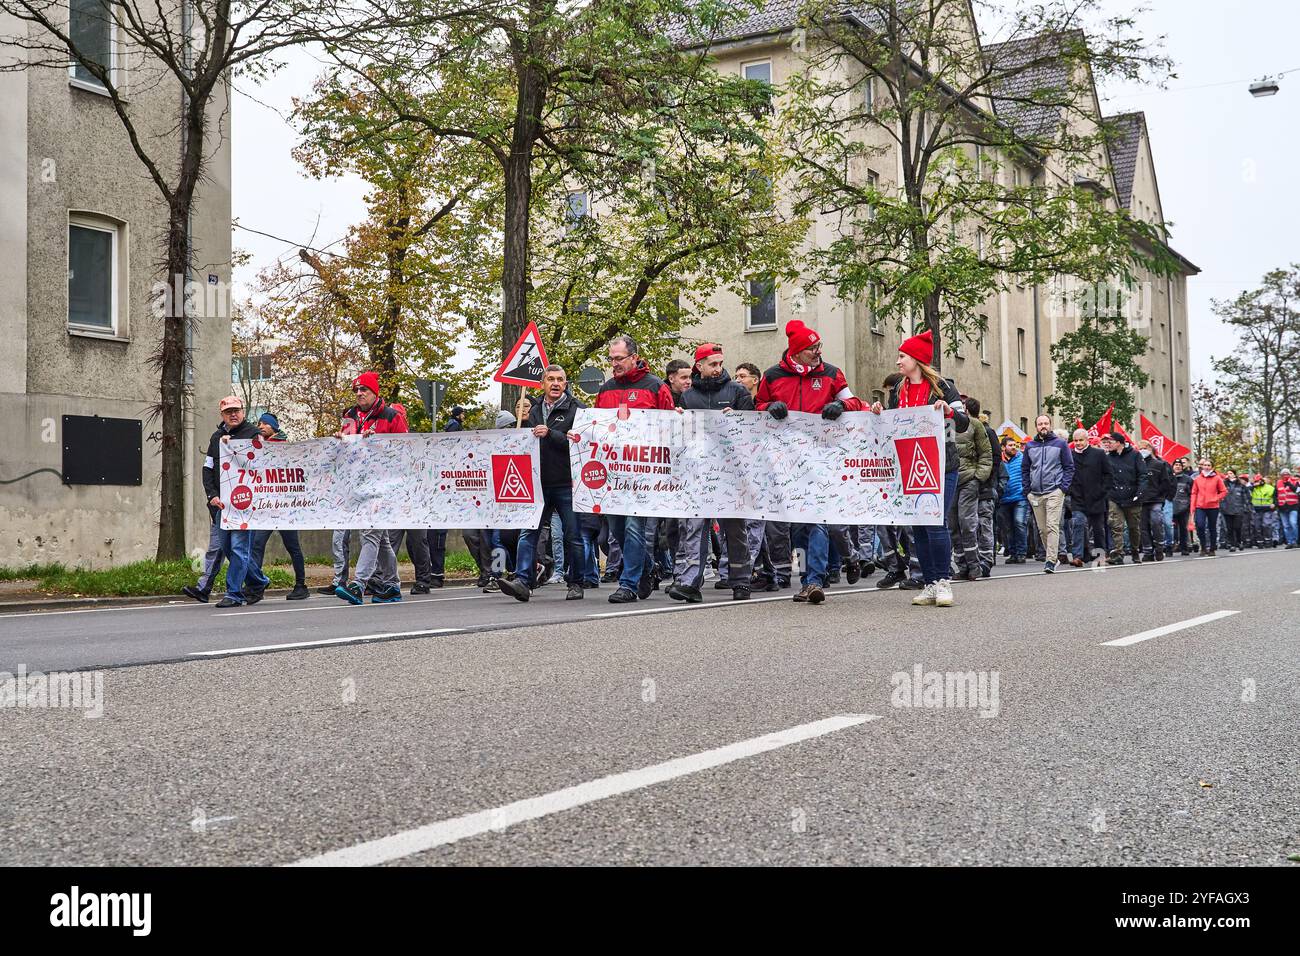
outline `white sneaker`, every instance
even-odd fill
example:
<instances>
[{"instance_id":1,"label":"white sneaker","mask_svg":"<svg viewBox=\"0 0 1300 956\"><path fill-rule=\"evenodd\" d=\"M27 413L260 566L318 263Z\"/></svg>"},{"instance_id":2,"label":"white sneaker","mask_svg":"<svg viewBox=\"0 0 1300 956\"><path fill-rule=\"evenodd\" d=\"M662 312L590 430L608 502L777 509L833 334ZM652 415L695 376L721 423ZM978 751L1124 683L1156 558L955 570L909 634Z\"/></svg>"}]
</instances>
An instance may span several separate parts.
<instances>
[{"instance_id":1,"label":"white sneaker","mask_svg":"<svg viewBox=\"0 0 1300 956\"><path fill-rule=\"evenodd\" d=\"M564 577L562 573L556 570L548 581L547 584L559 584L564 582Z\"/></svg>"},{"instance_id":2,"label":"white sneaker","mask_svg":"<svg viewBox=\"0 0 1300 956\"><path fill-rule=\"evenodd\" d=\"M933 584L926 584L920 592L914 596L911 603L915 606L934 606L936 603L936 591L937 585ZM951 594L949 598L951 601Z\"/></svg>"},{"instance_id":3,"label":"white sneaker","mask_svg":"<svg viewBox=\"0 0 1300 956\"><path fill-rule=\"evenodd\" d=\"M715 580L719 577L711 565L706 565L703 574L703 581L709 581Z\"/></svg>"},{"instance_id":4,"label":"white sneaker","mask_svg":"<svg viewBox=\"0 0 1300 956\"><path fill-rule=\"evenodd\" d=\"M934 604L939 607L951 607L954 603L950 580L939 580L935 586L935 595Z\"/></svg>"}]
</instances>

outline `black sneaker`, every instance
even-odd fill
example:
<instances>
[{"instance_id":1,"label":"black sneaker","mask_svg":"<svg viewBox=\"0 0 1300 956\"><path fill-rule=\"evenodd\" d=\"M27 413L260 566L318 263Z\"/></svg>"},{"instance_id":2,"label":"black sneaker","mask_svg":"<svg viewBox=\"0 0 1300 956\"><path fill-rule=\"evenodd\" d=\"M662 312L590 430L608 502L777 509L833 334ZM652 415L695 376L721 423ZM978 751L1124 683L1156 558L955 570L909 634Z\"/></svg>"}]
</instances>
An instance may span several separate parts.
<instances>
[{"instance_id":1,"label":"black sneaker","mask_svg":"<svg viewBox=\"0 0 1300 956\"><path fill-rule=\"evenodd\" d=\"M637 594L623 587L620 587L610 595L608 599L609 603L621 604L626 603L634 603L637 599Z\"/></svg>"},{"instance_id":2,"label":"black sneaker","mask_svg":"<svg viewBox=\"0 0 1300 956\"><path fill-rule=\"evenodd\" d=\"M900 583L905 578L902 573L895 571L890 571L883 578L874 585L879 589L885 589L892 588Z\"/></svg>"},{"instance_id":3,"label":"black sneaker","mask_svg":"<svg viewBox=\"0 0 1300 956\"><path fill-rule=\"evenodd\" d=\"M337 586L334 590L334 594L341 599L353 605L360 605L364 603L364 596L361 587L355 581L350 584Z\"/></svg>"},{"instance_id":4,"label":"black sneaker","mask_svg":"<svg viewBox=\"0 0 1300 956\"><path fill-rule=\"evenodd\" d=\"M244 606L242 602L235 600L228 596L224 596L215 606L216 608L221 609Z\"/></svg>"},{"instance_id":5,"label":"black sneaker","mask_svg":"<svg viewBox=\"0 0 1300 956\"><path fill-rule=\"evenodd\" d=\"M838 584L840 580L840 572L838 568L829 572L827 578L827 583L832 584Z\"/></svg>"},{"instance_id":6,"label":"black sneaker","mask_svg":"<svg viewBox=\"0 0 1300 956\"><path fill-rule=\"evenodd\" d=\"M485 593L494 593L501 592L500 579L496 578L489 578L481 590Z\"/></svg>"},{"instance_id":7,"label":"black sneaker","mask_svg":"<svg viewBox=\"0 0 1300 956\"><path fill-rule=\"evenodd\" d=\"M730 583L722 578L714 582L713 588L716 590L726 590L731 588Z\"/></svg>"},{"instance_id":8,"label":"black sneaker","mask_svg":"<svg viewBox=\"0 0 1300 956\"><path fill-rule=\"evenodd\" d=\"M732 600L750 600L751 596L751 591L749 587L742 586L738 586L732 589Z\"/></svg>"},{"instance_id":9,"label":"black sneaker","mask_svg":"<svg viewBox=\"0 0 1300 956\"><path fill-rule=\"evenodd\" d=\"M602 575L600 579L601 583L610 583L618 580L619 575L618 572L606 570Z\"/></svg>"},{"instance_id":10,"label":"black sneaker","mask_svg":"<svg viewBox=\"0 0 1300 956\"><path fill-rule=\"evenodd\" d=\"M209 592L202 590L195 586L187 586L183 588L183 594L201 603L209 603Z\"/></svg>"},{"instance_id":11,"label":"black sneaker","mask_svg":"<svg viewBox=\"0 0 1300 956\"><path fill-rule=\"evenodd\" d=\"M911 577L907 577L900 581L898 587L902 590L922 590L925 586L923 581Z\"/></svg>"},{"instance_id":12,"label":"black sneaker","mask_svg":"<svg viewBox=\"0 0 1300 956\"><path fill-rule=\"evenodd\" d=\"M286 600L304 600L310 597L310 592L305 584L299 583L286 595Z\"/></svg>"},{"instance_id":13,"label":"black sneaker","mask_svg":"<svg viewBox=\"0 0 1300 956\"><path fill-rule=\"evenodd\" d=\"M579 600L585 598L585 592L582 586L577 584L573 584L568 587L565 600Z\"/></svg>"},{"instance_id":14,"label":"black sneaker","mask_svg":"<svg viewBox=\"0 0 1300 956\"><path fill-rule=\"evenodd\" d=\"M409 593L412 595L424 595L430 593L430 586L416 583L412 586Z\"/></svg>"},{"instance_id":15,"label":"black sneaker","mask_svg":"<svg viewBox=\"0 0 1300 956\"><path fill-rule=\"evenodd\" d=\"M246 589L245 599L245 603L250 606L260 602L264 598L265 589L250 589Z\"/></svg>"},{"instance_id":16,"label":"black sneaker","mask_svg":"<svg viewBox=\"0 0 1300 956\"><path fill-rule=\"evenodd\" d=\"M593 581L583 581L581 586L585 589L598 589L600 585L599 586L599 581L591 582Z\"/></svg>"},{"instance_id":17,"label":"black sneaker","mask_svg":"<svg viewBox=\"0 0 1300 956\"><path fill-rule=\"evenodd\" d=\"M400 586L392 586L374 593L370 603L379 603L383 604L394 603L399 603L402 599L402 592Z\"/></svg>"},{"instance_id":18,"label":"black sneaker","mask_svg":"<svg viewBox=\"0 0 1300 956\"><path fill-rule=\"evenodd\" d=\"M850 585L855 585L861 579L862 573L862 566L858 561L845 562L844 568L845 580Z\"/></svg>"},{"instance_id":19,"label":"black sneaker","mask_svg":"<svg viewBox=\"0 0 1300 956\"><path fill-rule=\"evenodd\" d=\"M521 602L526 602L530 600L531 592L529 588L522 582L516 579L503 579L499 580L499 590Z\"/></svg>"},{"instance_id":20,"label":"black sneaker","mask_svg":"<svg viewBox=\"0 0 1300 956\"><path fill-rule=\"evenodd\" d=\"M647 600L653 592L654 588L654 584L653 577L643 574L638 584L637 597L641 600Z\"/></svg>"},{"instance_id":21,"label":"black sneaker","mask_svg":"<svg viewBox=\"0 0 1300 956\"><path fill-rule=\"evenodd\" d=\"M676 601L682 601L688 603L700 603L703 601L702 594L699 589L675 584L667 589L666 593L669 598Z\"/></svg>"},{"instance_id":22,"label":"black sneaker","mask_svg":"<svg viewBox=\"0 0 1300 956\"><path fill-rule=\"evenodd\" d=\"M316 589L316 593L324 595L335 595L336 591L336 585L331 585L327 586L321 586Z\"/></svg>"},{"instance_id":23,"label":"black sneaker","mask_svg":"<svg viewBox=\"0 0 1300 956\"><path fill-rule=\"evenodd\" d=\"M445 583L444 579L440 577L435 577L430 580L429 585L430 589L442 589Z\"/></svg>"}]
</instances>

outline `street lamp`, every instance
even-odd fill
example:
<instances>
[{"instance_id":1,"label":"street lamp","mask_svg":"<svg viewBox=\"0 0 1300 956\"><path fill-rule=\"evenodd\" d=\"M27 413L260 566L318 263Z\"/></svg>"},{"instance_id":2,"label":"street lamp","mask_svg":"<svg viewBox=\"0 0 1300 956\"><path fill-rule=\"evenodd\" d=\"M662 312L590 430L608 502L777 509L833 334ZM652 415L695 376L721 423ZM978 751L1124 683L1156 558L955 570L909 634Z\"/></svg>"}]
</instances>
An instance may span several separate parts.
<instances>
[{"instance_id":1,"label":"street lamp","mask_svg":"<svg viewBox=\"0 0 1300 956\"><path fill-rule=\"evenodd\" d=\"M1278 79L1267 76L1259 80L1252 82L1249 87L1249 91L1253 97L1260 98L1275 95L1279 90L1279 84Z\"/></svg>"}]
</instances>

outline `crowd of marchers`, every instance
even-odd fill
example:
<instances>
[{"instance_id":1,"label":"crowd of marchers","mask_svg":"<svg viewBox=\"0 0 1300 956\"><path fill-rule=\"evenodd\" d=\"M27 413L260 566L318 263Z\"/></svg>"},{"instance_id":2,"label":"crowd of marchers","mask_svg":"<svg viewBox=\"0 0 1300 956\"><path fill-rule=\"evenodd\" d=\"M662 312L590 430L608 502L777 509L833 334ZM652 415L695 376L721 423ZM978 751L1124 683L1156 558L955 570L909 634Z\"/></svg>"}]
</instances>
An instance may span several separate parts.
<instances>
[{"instance_id":1,"label":"crowd of marchers","mask_svg":"<svg viewBox=\"0 0 1300 956\"><path fill-rule=\"evenodd\" d=\"M943 415L945 451L942 502L947 521L937 525L799 524L731 518L652 518L575 512L573 504L570 452L575 416L585 405L572 391L565 368L548 365L540 389L497 417L496 427L515 427L520 416L539 444L543 510L539 526L532 530L468 529L462 535L478 571L477 586L524 602L544 586L565 587L567 600L579 600L605 584L612 604L647 601L659 590L673 601L701 603L706 584L746 601L753 593L794 589L793 602L820 605L832 584L855 584L880 570L875 588L914 590L913 606L952 607L952 581L987 579L1000 555L1005 564L1024 564L1032 557L1050 575L1062 565L1159 561L1172 554L1214 557L1222 540L1228 551L1300 544L1300 481L1285 467L1277 477L1217 470L1211 460L1165 462L1146 440L1133 445L1121 430L1095 438L1081 427L1068 436L1042 414L1029 440L995 434L976 399L933 368L933 340L928 331L900 343L896 369L881 383L886 402L867 403L853 394L841 370L824 359L819 334L796 319L786 324L787 347L778 363L765 371L745 361L728 370L722 346L705 343L690 360L671 360L661 379L649 368L633 338L621 334L607 345L611 375L594 395L595 408L763 411L782 422L792 410L836 421L844 412L931 406ZM302 548L296 531L224 529L218 468L222 442L238 439L287 440L273 413L250 422L237 395L220 401L221 423L209 439L202 478L213 526L201 576L184 593L206 603L225 562L227 588L217 607L246 606L261 601L269 581L262 568L267 541L279 532L297 579L288 600L309 598ZM397 556L404 544L414 570L413 595L445 586L446 529L362 529L354 565L349 531L337 529L332 536L334 579L318 591L355 605L402 601ZM407 432L405 408L382 398L378 374L365 371L351 383L356 403L342 412L337 437ZM464 429L464 409L453 406L445 431Z\"/></svg>"}]
</instances>

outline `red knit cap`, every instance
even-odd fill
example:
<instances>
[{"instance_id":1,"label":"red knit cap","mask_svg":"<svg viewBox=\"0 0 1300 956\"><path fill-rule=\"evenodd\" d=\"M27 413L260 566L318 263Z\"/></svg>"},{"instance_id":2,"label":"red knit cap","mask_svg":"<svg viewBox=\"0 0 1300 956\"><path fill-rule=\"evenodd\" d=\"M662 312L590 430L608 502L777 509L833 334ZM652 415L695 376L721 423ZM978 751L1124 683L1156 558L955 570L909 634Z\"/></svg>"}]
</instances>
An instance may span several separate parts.
<instances>
[{"instance_id":1,"label":"red knit cap","mask_svg":"<svg viewBox=\"0 0 1300 956\"><path fill-rule=\"evenodd\" d=\"M353 387L362 386L367 388L375 394L379 395L379 378L377 373L373 371L366 371L357 376L352 383Z\"/></svg>"},{"instance_id":2,"label":"red knit cap","mask_svg":"<svg viewBox=\"0 0 1300 956\"><path fill-rule=\"evenodd\" d=\"M820 341L820 337L817 332L809 328L801 321L796 319L787 323L785 330L788 340L788 353L792 356L812 346Z\"/></svg>"},{"instance_id":3,"label":"red knit cap","mask_svg":"<svg viewBox=\"0 0 1300 956\"><path fill-rule=\"evenodd\" d=\"M932 364L934 347L932 333L928 328L925 332L907 339L899 346L899 351L926 365Z\"/></svg>"},{"instance_id":4,"label":"red knit cap","mask_svg":"<svg viewBox=\"0 0 1300 956\"><path fill-rule=\"evenodd\" d=\"M697 364L712 355L722 353L723 350L721 345L712 343L704 343L697 348L694 354L694 362Z\"/></svg>"}]
</instances>

